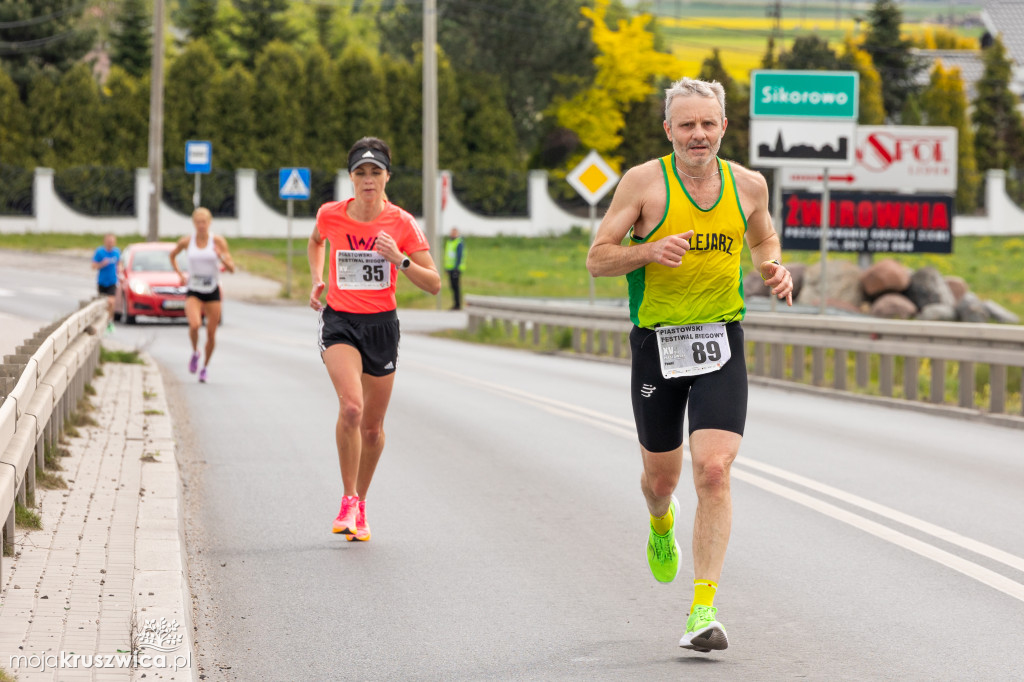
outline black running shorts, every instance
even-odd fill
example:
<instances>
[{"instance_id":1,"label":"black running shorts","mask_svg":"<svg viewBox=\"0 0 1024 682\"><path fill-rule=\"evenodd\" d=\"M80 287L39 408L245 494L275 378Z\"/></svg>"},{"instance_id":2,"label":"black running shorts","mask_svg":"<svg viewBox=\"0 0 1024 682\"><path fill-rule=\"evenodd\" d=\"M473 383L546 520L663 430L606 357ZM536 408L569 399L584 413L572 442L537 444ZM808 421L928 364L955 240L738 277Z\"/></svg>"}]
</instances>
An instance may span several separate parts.
<instances>
[{"instance_id":1,"label":"black running shorts","mask_svg":"<svg viewBox=\"0 0 1024 682\"><path fill-rule=\"evenodd\" d=\"M340 312L326 306L321 312L318 336L318 342L321 354L332 345L343 344L351 346L358 350L361 356L364 374L380 377L392 374L397 369L400 328L396 310L365 314Z\"/></svg>"},{"instance_id":2,"label":"black running shorts","mask_svg":"<svg viewBox=\"0 0 1024 682\"><path fill-rule=\"evenodd\" d=\"M195 298L203 302L217 302L221 300L221 295L219 286L210 292L199 292L187 289L186 296Z\"/></svg>"},{"instance_id":3,"label":"black running shorts","mask_svg":"<svg viewBox=\"0 0 1024 682\"><path fill-rule=\"evenodd\" d=\"M630 334L632 357L631 397L639 442L649 452L666 452L678 448L683 442L684 414L689 403L688 433L703 429L717 429L743 434L747 408L748 388L742 328L738 322L730 322L726 326L731 352L731 359L719 370L691 377L664 378L661 371L656 329L634 327Z\"/></svg>"},{"instance_id":4,"label":"black running shorts","mask_svg":"<svg viewBox=\"0 0 1024 682\"><path fill-rule=\"evenodd\" d=\"M110 296L115 296L117 288L116 284L112 285L98 285L97 290L99 295Z\"/></svg>"}]
</instances>

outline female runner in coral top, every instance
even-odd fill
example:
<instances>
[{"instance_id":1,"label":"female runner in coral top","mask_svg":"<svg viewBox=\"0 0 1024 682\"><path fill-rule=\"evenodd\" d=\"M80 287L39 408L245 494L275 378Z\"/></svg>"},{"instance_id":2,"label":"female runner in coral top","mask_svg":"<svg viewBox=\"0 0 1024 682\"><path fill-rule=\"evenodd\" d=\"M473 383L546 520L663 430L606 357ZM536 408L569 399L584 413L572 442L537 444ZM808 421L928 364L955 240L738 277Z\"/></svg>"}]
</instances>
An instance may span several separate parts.
<instances>
[{"instance_id":1,"label":"female runner in coral top","mask_svg":"<svg viewBox=\"0 0 1024 682\"><path fill-rule=\"evenodd\" d=\"M332 526L332 532L345 534L349 540L370 540L370 530L366 521L365 498L385 442L383 423L392 390L398 358L399 331L395 293L399 271L421 290L436 296L440 289L440 277L430 254L428 242L411 215L388 201L384 190L390 178L391 153L387 144L378 138L367 137L357 141L348 154L348 168L356 197L322 205L307 247L312 283L310 306L320 312L319 343L322 358L339 399L336 439L344 492L339 513ZM330 243L328 281L324 283L325 240ZM326 286L326 307L320 300Z\"/></svg>"}]
</instances>

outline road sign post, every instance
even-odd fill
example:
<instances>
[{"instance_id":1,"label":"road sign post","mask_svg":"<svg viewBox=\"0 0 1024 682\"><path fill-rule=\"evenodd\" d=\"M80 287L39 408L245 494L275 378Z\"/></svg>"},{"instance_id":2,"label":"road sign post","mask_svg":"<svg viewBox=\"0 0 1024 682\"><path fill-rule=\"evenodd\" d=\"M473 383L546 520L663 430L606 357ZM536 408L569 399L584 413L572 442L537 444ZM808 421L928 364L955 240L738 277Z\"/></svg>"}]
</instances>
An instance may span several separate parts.
<instances>
[{"instance_id":1,"label":"road sign post","mask_svg":"<svg viewBox=\"0 0 1024 682\"><path fill-rule=\"evenodd\" d=\"M827 288L826 278L829 217L829 166L852 166L855 160L856 128L859 100L859 74L854 71L802 71L756 70L751 72L750 125L750 147L751 165L776 167L775 180L777 186L781 179L778 168L785 166L822 164L823 168L823 183L820 246L821 253L820 276L820 313L825 313Z\"/></svg>"},{"instance_id":2,"label":"road sign post","mask_svg":"<svg viewBox=\"0 0 1024 682\"><path fill-rule=\"evenodd\" d=\"M596 205L618 182L619 176L607 163L597 151L592 150L565 178L589 204L589 237L592 242L594 234L596 219ZM594 277L589 277L589 298L592 305L595 301L595 292Z\"/></svg>"},{"instance_id":3,"label":"road sign post","mask_svg":"<svg viewBox=\"0 0 1024 682\"><path fill-rule=\"evenodd\" d=\"M185 173L194 173L194 190L193 199L194 209L201 205L201 175L210 173L212 169L212 142L191 140L186 142L185 155Z\"/></svg>"},{"instance_id":4,"label":"road sign post","mask_svg":"<svg viewBox=\"0 0 1024 682\"><path fill-rule=\"evenodd\" d=\"M309 168L288 167L279 169L279 198L287 200L287 236L286 259L286 279L285 290L286 296L291 297L292 281L292 261L293 257L292 238L293 203L294 199L306 200L310 198L311 177Z\"/></svg>"}]
</instances>

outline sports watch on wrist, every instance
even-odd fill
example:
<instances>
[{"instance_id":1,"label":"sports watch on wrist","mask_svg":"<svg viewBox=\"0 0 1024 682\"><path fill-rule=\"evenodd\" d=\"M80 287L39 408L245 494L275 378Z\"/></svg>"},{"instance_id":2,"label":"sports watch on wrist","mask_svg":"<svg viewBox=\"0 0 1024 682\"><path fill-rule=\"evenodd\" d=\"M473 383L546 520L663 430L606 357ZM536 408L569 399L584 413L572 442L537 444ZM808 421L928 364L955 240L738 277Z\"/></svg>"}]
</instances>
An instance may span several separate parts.
<instances>
[{"instance_id":1,"label":"sports watch on wrist","mask_svg":"<svg viewBox=\"0 0 1024 682\"><path fill-rule=\"evenodd\" d=\"M408 257L404 257L400 264L397 267L398 270L405 270L411 266L411 259Z\"/></svg>"}]
</instances>

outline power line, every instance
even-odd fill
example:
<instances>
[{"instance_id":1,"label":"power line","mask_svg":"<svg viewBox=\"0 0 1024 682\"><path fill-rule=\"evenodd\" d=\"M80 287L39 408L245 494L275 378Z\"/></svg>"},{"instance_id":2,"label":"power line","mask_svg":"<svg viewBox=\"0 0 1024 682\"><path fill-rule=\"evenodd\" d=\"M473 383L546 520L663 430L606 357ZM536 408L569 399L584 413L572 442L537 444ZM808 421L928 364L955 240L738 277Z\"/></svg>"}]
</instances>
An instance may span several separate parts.
<instances>
[{"instance_id":1,"label":"power line","mask_svg":"<svg viewBox=\"0 0 1024 682\"><path fill-rule=\"evenodd\" d=\"M22 20L6 22L0 22L0 30L4 29L21 28L45 23L72 13L82 13L91 3L89 2L84 2L49 14Z\"/></svg>"}]
</instances>

